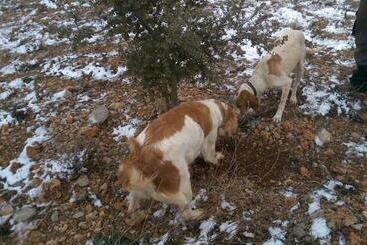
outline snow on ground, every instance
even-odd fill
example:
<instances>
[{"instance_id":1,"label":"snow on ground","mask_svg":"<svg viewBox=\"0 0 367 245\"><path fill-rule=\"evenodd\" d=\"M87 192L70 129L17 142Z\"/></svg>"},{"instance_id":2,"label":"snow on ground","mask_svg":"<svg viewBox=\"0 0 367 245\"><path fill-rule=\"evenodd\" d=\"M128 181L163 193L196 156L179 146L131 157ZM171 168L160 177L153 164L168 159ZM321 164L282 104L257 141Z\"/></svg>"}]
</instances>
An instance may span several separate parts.
<instances>
[{"instance_id":1,"label":"snow on ground","mask_svg":"<svg viewBox=\"0 0 367 245\"><path fill-rule=\"evenodd\" d=\"M78 58L74 55L69 55L62 57L57 57L50 59L42 64L42 72L50 76L61 76L65 78L74 79L79 79L83 76L91 76L95 80L113 80L122 75L126 70L126 66L119 66L115 72L109 67L103 67L101 63L94 60L83 66L74 61L75 58Z\"/></svg>"},{"instance_id":2,"label":"snow on ground","mask_svg":"<svg viewBox=\"0 0 367 245\"><path fill-rule=\"evenodd\" d=\"M346 155L349 156L355 156L367 158L367 140L362 138L361 143L350 142L348 143L344 143L344 145L346 145L348 149L347 148Z\"/></svg>"},{"instance_id":3,"label":"snow on ground","mask_svg":"<svg viewBox=\"0 0 367 245\"><path fill-rule=\"evenodd\" d=\"M3 182L5 189L16 190L19 194L24 188L24 186L30 185L29 181L29 177L30 169L36 162L29 157L27 153L27 147L33 147L36 143L40 143L44 142L49 139L47 129L43 127L39 127L34 131L34 135L26 140L25 145L22 151L19 156L11 161L8 167L0 169L0 177L5 180ZM20 164L20 167L13 173L11 169L12 164ZM19 183L22 183L24 185L23 187L19 186Z\"/></svg>"},{"instance_id":4,"label":"snow on ground","mask_svg":"<svg viewBox=\"0 0 367 245\"><path fill-rule=\"evenodd\" d=\"M192 238L188 238L186 239L185 244L190 245L194 245L207 244L211 241L215 239L217 236L217 234L213 232L217 224L215 220L212 218L209 219L201 222L201 223L199 227L200 233L199 237L196 239Z\"/></svg>"},{"instance_id":5,"label":"snow on ground","mask_svg":"<svg viewBox=\"0 0 367 245\"><path fill-rule=\"evenodd\" d=\"M327 225L326 220L323 218L317 218L313 220L311 227L311 233L312 237L316 240L321 239L320 242L322 244L326 244L330 243L330 234L331 230L330 229Z\"/></svg>"},{"instance_id":6,"label":"snow on ground","mask_svg":"<svg viewBox=\"0 0 367 245\"><path fill-rule=\"evenodd\" d=\"M119 126L113 129L113 131L112 135L114 136L114 140L117 142L118 142L124 137L130 138L134 136L138 126L141 124L141 120L135 118L131 118L124 126Z\"/></svg>"},{"instance_id":7,"label":"snow on ground","mask_svg":"<svg viewBox=\"0 0 367 245\"><path fill-rule=\"evenodd\" d=\"M227 235L227 239L230 240L237 234L238 230L238 224L237 222L227 221L226 222L221 224L219 227L220 232L228 234Z\"/></svg>"},{"instance_id":8,"label":"snow on ground","mask_svg":"<svg viewBox=\"0 0 367 245\"><path fill-rule=\"evenodd\" d=\"M277 220L273 222L276 225L274 226L269 228L268 230L270 234L271 238L263 244L266 245L283 245L286 237L286 233L287 233L286 229L288 225L289 221L285 221Z\"/></svg>"},{"instance_id":9,"label":"snow on ground","mask_svg":"<svg viewBox=\"0 0 367 245\"><path fill-rule=\"evenodd\" d=\"M231 203L226 201L224 195L222 195L221 198L222 200L220 204L221 209L228 211L231 215L235 209L236 211L236 207Z\"/></svg>"},{"instance_id":10,"label":"snow on ground","mask_svg":"<svg viewBox=\"0 0 367 245\"><path fill-rule=\"evenodd\" d=\"M54 9L58 8L57 7L57 6L53 1L49 0L40 0L40 3L44 5L49 8Z\"/></svg>"},{"instance_id":11,"label":"snow on ground","mask_svg":"<svg viewBox=\"0 0 367 245\"><path fill-rule=\"evenodd\" d=\"M32 67L38 67L43 76L72 79L77 82L87 75L93 80L112 81L124 74L126 69L123 63L113 69L103 58L119 56L117 51L82 54L78 53L56 54L60 56L36 59L33 56L27 60L22 55L32 55L43 47L71 44L71 40L49 33L48 26L35 18L39 13L37 9L26 8L21 16L8 23L0 23L0 49L11 53L11 59L0 67L0 76L15 75ZM355 13L344 9L343 1L339 1L331 7L316 1L304 1L296 4L288 3L273 3L266 1L266 8L274 15L265 21L278 21L281 28L272 30L271 35L276 38L284 28L294 26L305 31L306 38L317 51L315 55L330 54L337 58L339 53L354 48L353 38L342 36L349 33L351 27L344 23L344 18ZM334 76L320 73L319 68L308 61L306 68L313 82L303 83L302 94L306 101L298 107L304 114L327 116L335 109L339 115L360 109L360 102L351 100L348 96L338 91L337 86L345 84L347 79L341 80ZM31 109L36 115L36 120L46 122L51 114L43 112L44 106L65 97L65 90L61 89L40 101L37 95L35 78L29 81L21 77L0 84L0 103L11 99L18 104L26 104L21 110ZM39 124L30 138L26 140L23 150L17 158L11 161L20 163L20 167L14 174L10 170L11 165L0 170L0 176L4 181L4 188L15 190L19 193L29 186L29 177L30 167L36 163L26 155L26 147L49 140L47 128ZM228 239L235 238L240 228L240 221L227 220L220 222L212 217L201 222L198 231L197 238L187 238L185 242L189 244L206 244L212 241L222 232ZM86 151L80 151L73 155L65 154L56 159L41 160L43 173L37 176L45 182L50 181L55 175L65 179L73 173L72 162L86 157ZM338 199L336 188L355 188L334 180L328 180L324 185L309 194L311 200L306 214L310 217L322 209L322 200L343 206L343 201ZM240 47L244 53L243 57L235 51L231 54L236 62L246 62L248 68L240 71L238 77L250 76L256 63L266 51L247 39L242 41ZM77 28L71 19L66 17L68 9L81 3L65 4L62 10L58 9L57 0L40 0L39 3L47 7L49 11L56 11L62 18L54 20L45 16L42 22L49 22L59 27L69 27L75 32ZM93 34L84 40L91 46L106 39L106 21L85 19L80 22L80 27L93 28ZM331 231L324 217L318 217L311 220L310 234L316 240L328 242ZM264 244L283 244L286 239L288 221L277 220L272 223L269 229L270 239ZM124 137L133 137L141 121L136 118L127 118L128 120L120 126L114 128L112 133L114 140L118 142ZM345 143L347 156L367 157L367 141L362 139L358 142ZM0 109L0 127L18 122L8 109ZM335 34L328 38L308 28L321 18L329 21L322 32ZM83 92L75 96L75 110L87 103L96 103L95 99ZM192 204L195 209L208 200L208 192L201 188L193 199ZM236 207L225 199L224 194L217 206L232 215ZM89 197L95 207L101 207L103 204L96 194L89 190ZM353 60L334 59L336 66L353 67ZM152 216L160 218L167 214L168 206L163 204ZM243 212L243 221L252 221L256 215L253 210ZM279 193L286 198L297 196L293 187ZM155 241L160 245L168 241L171 233L166 233ZM42 186L30 189L27 194L31 197L37 196L41 190ZM260 1L254 1L254 6L248 9L248 14L261 4ZM227 30L226 39L237 34L234 30ZM301 208L299 202L288 211L291 213ZM246 231L246 237L253 238L254 234ZM122 39L116 37L110 43L117 43ZM232 85L225 85L230 91L236 88ZM265 28L259 28L259 32L270 32ZM90 3L82 3L82 7L90 7ZM177 224L177 216L170 224ZM367 207L367 196L365 201Z\"/></svg>"},{"instance_id":12,"label":"snow on ground","mask_svg":"<svg viewBox=\"0 0 367 245\"><path fill-rule=\"evenodd\" d=\"M0 109L0 127L4 125L8 125L14 123L16 123L16 119L11 115L12 114L8 112Z\"/></svg>"},{"instance_id":13,"label":"snow on ground","mask_svg":"<svg viewBox=\"0 0 367 245\"><path fill-rule=\"evenodd\" d=\"M320 210L321 206L321 199L325 199L329 202L333 202L334 204L336 202L338 198L335 192L335 188L338 187L343 187L343 185L341 182L333 180L328 180L320 189L313 191L310 195L310 196L313 201L313 202L309 204L308 209L308 214L311 215Z\"/></svg>"}]
</instances>

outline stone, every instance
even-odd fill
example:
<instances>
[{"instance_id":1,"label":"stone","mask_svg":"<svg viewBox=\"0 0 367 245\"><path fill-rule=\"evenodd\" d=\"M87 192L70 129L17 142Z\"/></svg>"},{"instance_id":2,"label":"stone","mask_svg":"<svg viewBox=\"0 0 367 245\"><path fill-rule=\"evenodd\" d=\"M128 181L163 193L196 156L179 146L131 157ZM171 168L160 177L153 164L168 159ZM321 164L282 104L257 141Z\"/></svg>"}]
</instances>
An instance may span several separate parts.
<instances>
[{"instance_id":1,"label":"stone","mask_svg":"<svg viewBox=\"0 0 367 245\"><path fill-rule=\"evenodd\" d=\"M88 226L86 222L81 222L77 225L82 229L84 230L88 229Z\"/></svg>"},{"instance_id":2,"label":"stone","mask_svg":"<svg viewBox=\"0 0 367 245\"><path fill-rule=\"evenodd\" d=\"M50 184L50 189L51 191L56 189L60 187L61 186L61 182L57 177L53 179Z\"/></svg>"},{"instance_id":3,"label":"stone","mask_svg":"<svg viewBox=\"0 0 367 245\"><path fill-rule=\"evenodd\" d=\"M362 213L367 220L367 211L363 211Z\"/></svg>"},{"instance_id":4,"label":"stone","mask_svg":"<svg viewBox=\"0 0 367 245\"><path fill-rule=\"evenodd\" d=\"M116 103L111 103L109 107L111 110L119 110L123 109L123 108L125 104L120 102L114 102Z\"/></svg>"},{"instance_id":5,"label":"stone","mask_svg":"<svg viewBox=\"0 0 367 245\"><path fill-rule=\"evenodd\" d=\"M69 115L66 117L66 122L70 124L74 123L75 119L73 116Z\"/></svg>"},{"instance_id":6,"label":"stone","mask_svg":"<svg viewBox=\"0 0 367 245\"><path fill-rule=\"evenodd\" d=\"M36 147L34 146L27 146L26 148L26 152L28 157L34 160L36 160L38 153L39 153Z\"/></svg>"},{"instance_id":7,"label":"stone","mask_svg":"<svg viewBox=\"0 0 367 245\"><path fill-rule=\"evenodd\" d=\"M77 201L77 203L85 201L87 199L87 195L88 195L86 190L84 189L80 189L75 191L75 195L73 197L76 203Z\"/></svg>"},{"instance_id":8,"label":"stone","mask_svg":"<svg viewBox=\"0 0 367 245\"><path fill-rule=\"evenodd\" d=\"M6 203L2 203L0 206L0 216L6 216L13 213L13 208L10 204Z\"/></svg>"},{"instance_id":9,"label":"stone","mask_svg":"<svg viewBox=\"0 0 367 245\"><path fill-rule=\"evenodd\" d=\"M338 163L334 163L331 167L331 171L335 173L337 173L341 175L345 175L347 172L347 171L346 167L342 164Z\"/></svg>"},{"instance_id":10,"label":"stone","mask_svg":"<svg viewBox=\"0 0 367 245\"><path fill-rule=\"evenodd\" d=\"M93 211L95 212L92 212L87 215L86 214L86 219L89 220L95 220L97 217L97 211Z\"/></svg>"},{"instance_id":11,"label":"stone","mask_svg":"<svg viewBox=\"0 0 367 245\"><path fill-rule=\"evenodd\" d=\"M332 140L332 134L325 129L324 128L320 130L315 138L315 143L320 146L322 146L331 142Z\"/></svg>"},{"instance_id":12,"label":"stone","mask_svg":"<svg viewBox=\"0 0 367 245\"><path fill-rule=\"evenodd\" d=\"M80 176L76 182L77 185L81 187L85 187L89 185L89 180L87 176L83 175L84 176Z\"/></svg>"},{"instance_id":13,"label":"stone","mask_svg":"<svg viewBox=\"0 0 367 245\"><path fill-rule=\"evenodd\" d=\"M332 157L336 155L335 151L333 149L329 148L330 149L325 150L323 154L324 154L324 156L328 157Z\"/></svg>"},{"instance_id":14,"label":"stone","mask_svg":"<svg viewBox=\"0 0 367 245\"><path fill-rule=\"evenodd\" d=\"M109 112L106 106L102 105L100 105L95 108L89 116L89 121L94 124L101 124L106 121L107 117L108 119Z\"/></svg>"},{"instance_id":15,"label":"stone","mask_svg":"<svg viewBox=\"0 0 367 245\"><path fill-rule=\"evenodd\" d=\"M297 224L292 228L291 233L294 237L300 239L298 238L302 238L307 235L306 229L306 225L304 223L301 223Z\"/></svg>"},{"instance_id":16,"label":"stone","mask_svg":"<svg viewBox=\"0 0 367 245\"><path fill-rule=\"evenodd\" d=\"M356 230L361 231L363 227L363 224L354 224L350 226L352 227L352 228Z\"/></svg>"},{"instance_id":17,"label":"stone","mask_svg":"<svg viewBox=\"0 0 367 245\"><path fill-rule=\"evenodd\" d=\"M362 188L367 189L367 179L363 180L360 184Z\"/></svg>"},{"instance_id":18,"label":"stone","mask_svg":"<svg viewBox=\"0 0 367 245\"><path fill-rule=\"evenodd\" d=\"M78 242L81 242L83 239L83 235L78 234L74 236L74 240Z\"/></svg>"},{"instance_id":19,"label":"stone","mask_svg":"<svg viewBox=\"0 0 367 245\"><path fill-rule=\"evenodd\" d=\"M81 134L86 136L90 138L93 138L97 136L99 131L97 127L93 126L95 127L85 127L81 129Z\"/></svg>"},{"instance_id":20,"label":"stone","mask_svg":"<svg viewBox=\"0 0 367 245\"><path fill-rule=\"evenodd\" d=\"M106 194L107 192L108 187L107 183L105 183L100 187L100 191L102 195Z\"/></svg>"},{"instance_id":21,"label":"stone","mask_svg":"<svg viewBox=\"0 0 367 245\"><path fill-rule=\"evenodd\" d=\"M310 173L308 169L306 167L302 166L303 167L300 167L299 171L302 176L305 177L310 177Z\"/></svg>"},{"instance_id":22,"label":"stone","mask_svg":"<svg viewBox=\"0 0 367 245\"><path fill-rule=\"evenodd\" d=\"M82 217L84 217L85 214L84 211L79 211L77 212L73 215L74 220L75 219L78 219Z\"/></svg>"},{"instance_id":23,"label":"stone","mask_svg":"<svg viewBox=\"0 0 367 245\"><path fill-rule=\"evenodd\" d=\"M352 132L351 135L354 139L360 139L361 137L361 135L355 132Z\"/></svg>"},{"instance_id":24,"label":"stone","mask_svg":"<svg viewBox=\"0 0 367 245\"><path fill-rule=\"evenodd\" d=\"M57 245L58 243L58 241L56 240L50 240L46 242L46 245Z\"/></svg>"},{"instance_id":25,"label":"stone","mask_svg":"<svg viewBox=\"0 0 367 245\"><path fill-rule=\"evenodd\" d=\"M35 215L36 215L36 209L35 209L31 207L24 207L22 208L21 208L14 213L13 219L15 223L20 223L26 221L31 218Z\"/></svg>"},{"instance_id":26,"label":"stone","mask_svg":"<svg viewBox=\"0 0 367 245\"><path fill-rule=\"evenodd\" d=\"M42 180L38 178L34 178L34 180L33 178L31 184L33 188L36 188L40 186L42 182Z\"/></svg>"},{"instance_id":27,"label":"stone","mask_svg":"<svg viewBox=\"0 0 367 245\"><path fill-rule=\"evenodd\" d=\"M113 163L112 162L113 160L111 158L107 157L103 157L102 161L107 164Z\"/></svg>"},{"instance_id":28,"label":"stone","mask_svg":"<svg viewBox=\"0 0 367 245\"><path fill-rule=\"evenodd\" d=\"M54 222L58 222L59 220L59 213L57 210L53 212L51 216L51 221Z\"/></svg>"},{"instance_id":29,"label":"stone","mask_svg":"<svg viewBox=\"0 0 367 245\"><path fill-rule=\"evenodd\" d=\"M31 230L32 230L32 231L37 229L38 228L41 221L42 220L39 219L31 221L27 226L26 229Z\"/></svg>"},{"instance_id":30,"label":"stone","mask_svg":"<svg viewBox=\"0 0 367 245\"><path fill-rule=\"evenodd\" d=\"M10 170L14 175L21 166L20 163L16 162L13 162L10 167Z\"/></svg>"}]
</instances>

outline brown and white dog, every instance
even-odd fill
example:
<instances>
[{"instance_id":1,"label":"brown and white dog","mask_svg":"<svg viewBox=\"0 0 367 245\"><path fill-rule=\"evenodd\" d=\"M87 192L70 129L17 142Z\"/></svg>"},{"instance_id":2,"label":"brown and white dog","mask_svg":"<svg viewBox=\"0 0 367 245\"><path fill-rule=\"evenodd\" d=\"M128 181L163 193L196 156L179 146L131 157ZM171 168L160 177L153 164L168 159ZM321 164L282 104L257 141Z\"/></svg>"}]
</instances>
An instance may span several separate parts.
<instances>
[{"instance_id":1,"label":"brown and white dog","mask_svg":"<svg viewBox=\"0 0 367 245\"><path fill-rule=\"evenodd\" d=\"M283 33L278 40L280 44L273 49L271 53L262 58L256 66L253 75L248 82L241 84L236 93L236 104L242 114L246 113L249 109L257 110L259 106L259 98L267 89L276 88L282 88L282 93L280 103L277 111L273 119L274 122L281 122L282 116L290 90L292 90L292 94L290 99L291 103L296 104L297 100L296 94L304 69L304 62L306 53L305 38L303 32L295 30L290 30ZM292 87L292 80L289 75L293 72L297 75Z\"/></svg>"},{"instance_id":2,"label":"brown and white dog","mask_svg":"<svg viewBox=\"0 0 367 245\"><path fill-rule=\"evenodd\" d=\"M149 125L135 138L129 140L130 148L130 158L119 165L118 178L124 190L130 192L128 199L129 203L128 212L131 213L138 208L140 200L150 198L163 202L178 205L184 220L198 218L202 212L191 208L192 192L190 178L189 165L201 154L205 161L215 164L224 156L220 153L215 151L215 147L218 134L230 136L236 132L238 124L235 111L225 103L211 99L184 103L161 115Z\"/></svg>"}]
</instances>

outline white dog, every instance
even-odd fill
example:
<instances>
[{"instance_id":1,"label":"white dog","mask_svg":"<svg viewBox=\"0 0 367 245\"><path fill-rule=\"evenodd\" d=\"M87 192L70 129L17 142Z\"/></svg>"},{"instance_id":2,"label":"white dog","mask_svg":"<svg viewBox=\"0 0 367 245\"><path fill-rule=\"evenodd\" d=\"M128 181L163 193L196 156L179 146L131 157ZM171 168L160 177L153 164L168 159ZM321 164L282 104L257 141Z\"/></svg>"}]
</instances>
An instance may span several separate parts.
<instances>
[{"instance_id":1,"label":"white dog","mask_svg":"<svg viewBox=\"0 0 367 245\"><path fill-rule=\"evenodd\" d=\"M134 139L130 139L130 158L122 163L119 167L118 173L118 177L123 189L130 192L128 212L130 213L136 210L139 206L139 200L151 198L159 201L177 205L182 212L184 220L198 218L202 212L191 208L192 192L190 178L189 165L201 154L205 161L217 164L219 159L224 155L215 152L215 146L217 138L217 134L230 136L236 132L238 123L236 115L233 109L224 103L216 100L205 100L201 101L184 103L161 115L149 125Z\"/></svg>"},{"instance_id":2,"label":"white dog","mask_svg":"<svg viewBox=\"0 0 367 245\"><path fill-rule=\"evenodd\" d=\"M283 33L278 40L279 44L267 55L256 65L253 76L249 80L248 82L241 84L236 93L236 104L242 113L246 113L250 109L256 110L259 105L259 98L267 89L276 88L282 88L282 93L280 103L277 111L273 119L274 122L281 122L282 116L290 90L292 90L292 94L290 99L293 104L297 104L296 92L303 74L304 68L304 61L306 53L305 38L303 32L295 30L291 30ZM289 75L293 72L297 75L292 87L292 80Z\"/></svg>"}]
</instances>

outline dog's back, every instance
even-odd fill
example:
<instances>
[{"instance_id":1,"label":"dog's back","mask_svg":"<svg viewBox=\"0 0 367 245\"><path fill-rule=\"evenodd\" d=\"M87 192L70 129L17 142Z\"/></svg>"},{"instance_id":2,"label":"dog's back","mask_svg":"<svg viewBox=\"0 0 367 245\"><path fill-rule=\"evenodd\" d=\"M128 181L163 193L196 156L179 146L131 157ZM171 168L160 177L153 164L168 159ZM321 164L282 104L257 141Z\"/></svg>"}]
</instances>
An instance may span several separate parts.
<instances>
[{"instance_id":1,"label":"dog's back","mask_svg":"<svg viewBox=\"0 0 367 245\"><path fill-rule=\"evenodd\" d=\"M306 54L305 37L302 31L294 30L290 30L285 32L278 38L277 42L278 46L274 47L271 53L275 53L279 55L282 59L281 66L283 71L288 75L291 73L299 62L304 60ZM270 59L270 55L267 59Z\"/></svg>"}]
</instances>

